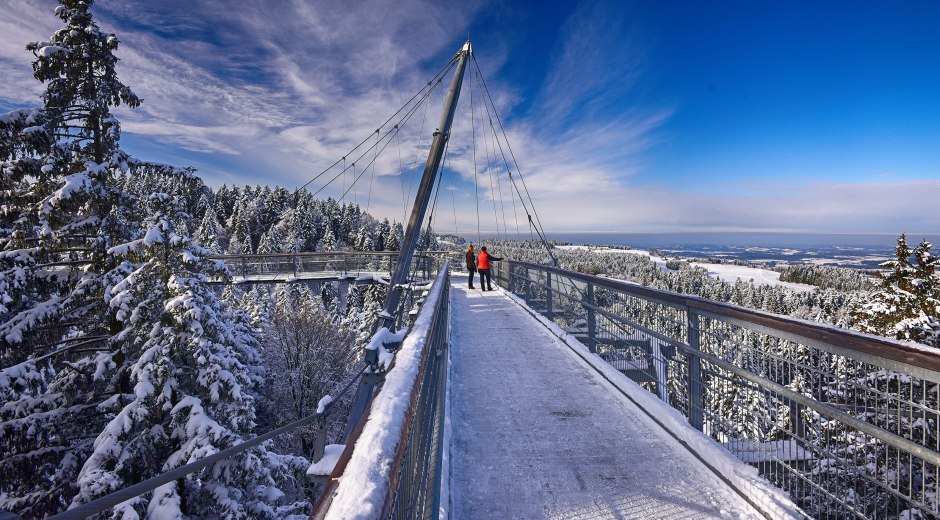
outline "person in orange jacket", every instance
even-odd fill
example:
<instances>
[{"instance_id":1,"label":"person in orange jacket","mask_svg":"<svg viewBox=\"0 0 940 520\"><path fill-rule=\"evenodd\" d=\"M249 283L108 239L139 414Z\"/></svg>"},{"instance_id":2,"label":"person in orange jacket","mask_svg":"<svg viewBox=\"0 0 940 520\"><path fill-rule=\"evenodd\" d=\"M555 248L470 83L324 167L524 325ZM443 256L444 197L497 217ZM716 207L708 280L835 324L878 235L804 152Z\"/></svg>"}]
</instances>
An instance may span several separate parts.
<instances>
[{"instance_id":1,"label":"person in orange jacket","mask_svg":"<svg viewBox=\"0 0 940 520\"><path fill-rule=\"evenodd\" d=\"M503 258L493 256L488 253L486 247L482 246L479 254L477 258L477 268L480 274L480 283L482 291L492 291L490 271L490 261L499 261Z\"/></svg>"},{"instance_id":2,"label":"person in orange jacket","mask_svg":"<svg viewBox=\"0 0 940 520\"><path fill-rule=\"evenodd\" d=\"M474 289L473 281L476 268L476 256L472 244L470 244L466 252L466 266L469 273L468 289Z\"/></svg>"}]
</instances>

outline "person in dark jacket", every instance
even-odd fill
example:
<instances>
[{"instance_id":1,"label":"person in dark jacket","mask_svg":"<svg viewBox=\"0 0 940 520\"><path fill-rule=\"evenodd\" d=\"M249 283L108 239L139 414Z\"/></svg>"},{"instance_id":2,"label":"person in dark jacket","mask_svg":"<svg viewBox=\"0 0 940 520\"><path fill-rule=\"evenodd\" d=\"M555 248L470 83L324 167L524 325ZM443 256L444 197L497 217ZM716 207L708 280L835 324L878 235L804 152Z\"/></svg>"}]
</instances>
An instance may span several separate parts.
<instances>
[{"instance_id":1,"label":"person in dark jacket","mask_svg":"<svg viewBox=\"0 0 940 520\"><path fill-rule=\"evenodd\" d=\"M474 289L473 281L476 268L476 258L472 244L470 244L466 252L466 266L469 273L468 288L470 289Z\"/></svg>"},{"instance_id":2,"label":"person in dark jacket","mask_svg":"<svg viewBox=\"0 0 940 520\"><path fill-rule=\"evenodd\" d=\"M480 283L482 291L492 291L491 279L490 275L491 261L499 261L503 258L493 256L488 253L486 247L482 246L479 254L477 258L477 265L480 275Z\"/></svg>"}]
</instances>

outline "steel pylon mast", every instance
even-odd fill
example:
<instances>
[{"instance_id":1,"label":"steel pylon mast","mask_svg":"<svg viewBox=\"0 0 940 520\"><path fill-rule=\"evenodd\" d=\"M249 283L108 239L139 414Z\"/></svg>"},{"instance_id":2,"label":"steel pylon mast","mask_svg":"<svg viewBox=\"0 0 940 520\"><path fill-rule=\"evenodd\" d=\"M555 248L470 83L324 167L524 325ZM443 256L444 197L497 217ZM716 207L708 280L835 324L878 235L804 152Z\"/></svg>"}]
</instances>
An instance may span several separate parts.
<instances>
[{"instance_id":1,"label":"steel pylon mast","mask_svg":"<svg viewBox=\"0 0 940 520\"><path fill-rule=\"evenodd\" d=\"M407 280L422 224L433 189L434 181L448 141L467 62L472 52L471 44L468 40L455 57L458 61L457 68L448 90L440 123L435 131L427 160L400 251L396 267L391 279L383 310L376 320L373 330L377 332L382 326L392 330L395 322L404 286ZM366 352L365 361L370 370L362 375L347 421L345 438L349 438L370 400L378 381L374 373L378 368L378 354L373 350Z\"/></svg>"},{"instance_id":2,"label":"steel pylon mast","mask_svg":"<svg viewBox=\"0 0 940 520\"><path fill-rule=\"evenodd\" d=\"M421 227L433 190L434 183L450 133L468 59L472 53L471 43L468 39L456 56L458 62L456 71L448 89L440 122L434 133L429 153L401 247L396 268L391 279L385 304L376 325L376 329L384 325L391 330L400 304L403 287L407 280L411 264L418 241Z\"/></svg>"}]
</instances>

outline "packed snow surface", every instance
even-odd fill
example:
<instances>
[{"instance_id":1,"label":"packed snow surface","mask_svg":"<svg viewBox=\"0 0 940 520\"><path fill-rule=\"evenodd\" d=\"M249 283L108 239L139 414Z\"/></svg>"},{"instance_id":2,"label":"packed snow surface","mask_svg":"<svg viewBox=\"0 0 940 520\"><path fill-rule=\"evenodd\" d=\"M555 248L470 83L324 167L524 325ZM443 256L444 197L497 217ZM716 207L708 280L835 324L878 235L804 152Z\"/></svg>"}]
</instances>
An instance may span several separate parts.
<instances>
[{"instance_id":1,"label":"packed snow surface","mask_svg":"<svg viewBox=\"0 0 940 520\"><path fill-rule=\"evenodd\" d=\"M456 277L453 289L450 401L451 430L449 499L450 518L760 518L761 514L634 404L639 401L704 458L731 481L747 488L747 495L777 518L799 517L784 495L757 476L755 469L733 458L731 454L691 427L675 411L613 369L574 340L572 344L559 338L567 335L552 324L538 321L504 293L469 290Z\"/></svg>"}]
</instances>

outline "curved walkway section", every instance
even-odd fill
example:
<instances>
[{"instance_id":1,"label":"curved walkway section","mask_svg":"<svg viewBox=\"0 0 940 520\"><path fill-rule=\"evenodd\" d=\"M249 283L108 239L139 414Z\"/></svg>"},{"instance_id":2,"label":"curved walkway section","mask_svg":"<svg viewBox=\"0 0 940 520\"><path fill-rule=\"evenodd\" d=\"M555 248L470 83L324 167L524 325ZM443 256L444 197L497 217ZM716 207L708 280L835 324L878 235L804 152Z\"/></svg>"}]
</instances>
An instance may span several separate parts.
<instances>
[{"instance_id":1,"label":"curved walkway section","mask_svg":"<svg viewBox=\"0 0 940 520\"><path fill-rule=\"evenodd\" d=\"M453 519L486 519L715 518L762 518L757 511L621 394L527 312L499 291L469 290L458 274L453 284L452 305L450 413L452 430L450 452L450 512Z\"/></svg>"}]
</instances>

